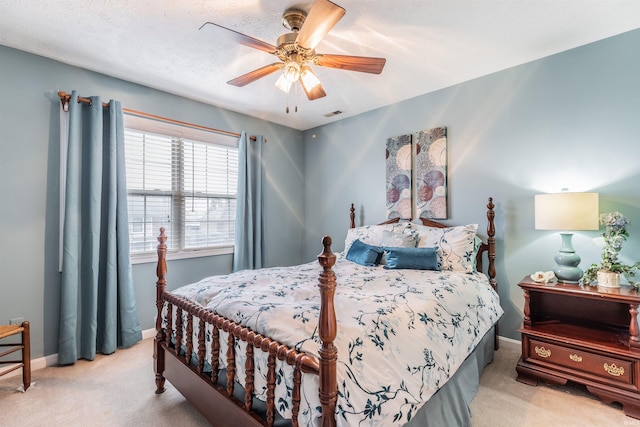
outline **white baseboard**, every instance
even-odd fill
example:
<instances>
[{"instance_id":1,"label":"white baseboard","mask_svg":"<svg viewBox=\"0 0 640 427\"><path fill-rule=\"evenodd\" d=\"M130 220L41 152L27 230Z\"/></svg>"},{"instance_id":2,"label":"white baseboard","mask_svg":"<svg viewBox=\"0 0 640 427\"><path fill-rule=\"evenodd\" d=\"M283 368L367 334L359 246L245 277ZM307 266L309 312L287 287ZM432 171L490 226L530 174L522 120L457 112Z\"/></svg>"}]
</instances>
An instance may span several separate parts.
<instances>
[{"instance_id":1,"label":"white baseboard","mask_svg":"<svg viewBox=\"0 0 640 427\"><path fill-rule=\"evenodd\" d=\"M33 372L47 367L54 366L58 365L58 353L53 354L31 360L31 371ZM144 330L142 332L142 340L154 337L156 332L154 327L150 329ZM22 375L22 369L18 369L6 374L5 378L14 377L12 376ZM7 368L11 367L17 365L7 365Z\"/></svg>"},{"instance_id":2,"label":"white baseboard","mask_svg":"<svg viewBox=\"0 0 640 427\"><path fill-rule=\"evenodd\" d=\"M521 351L521 341L501 336L498 336L498 339L500 348L503 348L509 350Z\"/></svg>"},{"instance_id":3,"label":"white baseboard","mask_svg":"<svg viewBox=\"0 0 640 427\"><path fill-rule=\"evenodd\" d=\"M155 328L151 328L142 331L142 340L155 337L156 332Z\"/></svg>"},{"instance_id":4,"label":"white baseboard","mask_svg":"<svg viewBox=\"0 0 640 427\"><path fill-rule=\"evenodd\" d=\"M50 355L31 360L31 370L32 372L49 366L53 366L58 364L58 353ZM6 379L14 376L22 376L22 369L17 369L13 371L6 374ZM7 365L7 367L18 366L17 365Z\"/></svg>"}]
</instances>

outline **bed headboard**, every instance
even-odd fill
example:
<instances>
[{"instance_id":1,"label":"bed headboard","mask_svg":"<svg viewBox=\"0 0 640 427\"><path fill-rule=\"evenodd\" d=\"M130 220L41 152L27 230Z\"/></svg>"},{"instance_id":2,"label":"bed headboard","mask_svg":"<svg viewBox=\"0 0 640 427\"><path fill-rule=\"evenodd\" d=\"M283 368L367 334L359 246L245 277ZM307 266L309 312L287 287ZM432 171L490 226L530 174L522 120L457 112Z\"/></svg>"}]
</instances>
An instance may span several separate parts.
<instances>
[{"instance_id":1,"label":"bed headboard","mask_svg":"<svg viewBox=\"0 0 640 427\"><path fill-rule=\"evenodd\" d=\"M487 239L481 244L476 257L476 265L477 271L482 271L486 273L489 279L490 284L493 289L497 291L496 271L495 264L496 253L495 230L494 220L495 216L493 198L489 197L487 206L487 227L486 231ZM446 228L451 226L439 222L423 218L420 218L423 225L433 227L442 228ZM355 228L355 207L352 202L350 210L350 228ZM387 224L399 222L401 218L392 218L379 224ZM485 253L487 254L488 263L486 271L483 268L483 261Z\"/></svg>"}]
</instances>

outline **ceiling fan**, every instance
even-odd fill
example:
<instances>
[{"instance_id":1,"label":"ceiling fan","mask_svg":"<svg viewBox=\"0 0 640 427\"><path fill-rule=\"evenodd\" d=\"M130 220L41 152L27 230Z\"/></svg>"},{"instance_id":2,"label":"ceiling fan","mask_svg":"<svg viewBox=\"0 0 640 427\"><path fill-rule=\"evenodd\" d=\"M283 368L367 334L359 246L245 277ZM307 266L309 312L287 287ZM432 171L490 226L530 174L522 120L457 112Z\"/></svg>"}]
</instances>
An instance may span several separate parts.
<instances>
[{"instance_id":1,"label":"ceiling fan","mask_svg":"<svg viewBox=\"0 0 640 427\"><path fill-rule=\"evenodd\" d=\"M200 29L207 25L213 25L227 31L237 43L275 55L280 61L264 66L226 82L231 85L241 87L282 69L282 74L276 83L277 87L288 93L293 83L299 81L308 99L313 100L327 96L319 80L311 69L312 65L376 74L381 74L387 59L367 57L316 53L315 48L323 38L346 13L345 9L327 0L316 0L308 13L298 8L291 8L286 10L283 15L282 22L284 27L291 31L280 36L277 40L277 47L262 41L211 22L204 23Z\"/></svg>"}]
</instances>

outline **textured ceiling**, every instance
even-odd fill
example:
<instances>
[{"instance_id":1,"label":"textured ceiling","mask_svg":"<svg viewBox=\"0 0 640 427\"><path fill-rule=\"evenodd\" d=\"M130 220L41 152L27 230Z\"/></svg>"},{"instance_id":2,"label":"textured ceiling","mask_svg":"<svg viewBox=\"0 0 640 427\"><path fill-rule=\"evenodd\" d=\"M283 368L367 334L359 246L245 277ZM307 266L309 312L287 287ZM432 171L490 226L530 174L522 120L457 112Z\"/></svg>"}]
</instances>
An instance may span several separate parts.
<instances>
[{"instance_id":1,"label":"textured ceiling","mask_svg":"<svg viewBox=\"0 0 640 427\"><path fill-rule=\"evenodd\" d=\"M198 30L204 22L211 21L274 45L277 37L287 31L281 24L282 12L293 5L309 11L312 1L280 0L55 0L0 0L0 43L67 63L298 129L307 129L387 105L640 27L640 0L337 0L347 13L315 49L320 53L383 57L388 60L382 74L376 75L318 67L314 69L327 93L326 97L309 102L301 90L289 96L289 107L298 106L298 112L285 113L288 96L275 87L276 73L241 88L227 85L226 81L276 61L275 57L264 52L234 43L225 32L210 26ZM343 114L329 118L323 115L339 109Z\"/></svg>"}]
</instances>

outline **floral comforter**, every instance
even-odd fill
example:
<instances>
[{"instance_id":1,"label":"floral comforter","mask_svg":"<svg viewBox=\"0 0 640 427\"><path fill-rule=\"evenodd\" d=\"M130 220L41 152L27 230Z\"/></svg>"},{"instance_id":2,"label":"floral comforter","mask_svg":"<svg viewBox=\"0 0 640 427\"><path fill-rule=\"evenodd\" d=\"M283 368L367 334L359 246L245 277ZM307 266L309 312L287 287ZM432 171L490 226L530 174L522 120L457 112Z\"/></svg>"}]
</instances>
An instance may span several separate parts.
<instances>
[{"instance_id":1,"label":"floral comforter","mask_svg":"<svg viewBox=\"0 0 640 427\"><path fill-rule=\"evenodd\" d=\"M487 277L481 273L472 274L418 270L387 270L380 267L366 267L353 263L339 255L334 269L338 283L335 295L338 332L335 342L338 352L338 395L336 418L338 426L375 425L400 425L410 420L415 413L455 372L485 334L503 314L498 296L489 286ZM210 277L172 292L289 346L317 356L319 345L317 326L320 302L318 279L321 269L317 262L296 266L243 271L228 275ZM318 377L304 374L299 420L301 425L318 425L321 410L318 395ZM287 419L291 414L292 373L284 362L279 362L276 395L277 410ZM266 360L258 360L256 351L256 391L266 398ZM237 360L237 378L244 378L244 360ZM238 358L244 354L244 348L238 348Z\"/></svg>"}]
</instances>

